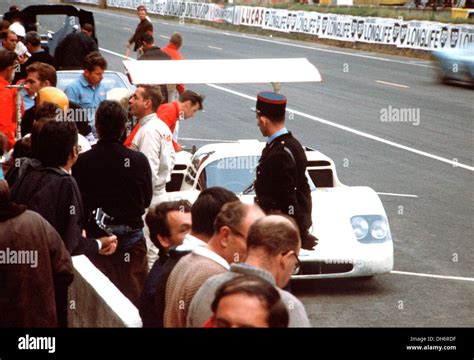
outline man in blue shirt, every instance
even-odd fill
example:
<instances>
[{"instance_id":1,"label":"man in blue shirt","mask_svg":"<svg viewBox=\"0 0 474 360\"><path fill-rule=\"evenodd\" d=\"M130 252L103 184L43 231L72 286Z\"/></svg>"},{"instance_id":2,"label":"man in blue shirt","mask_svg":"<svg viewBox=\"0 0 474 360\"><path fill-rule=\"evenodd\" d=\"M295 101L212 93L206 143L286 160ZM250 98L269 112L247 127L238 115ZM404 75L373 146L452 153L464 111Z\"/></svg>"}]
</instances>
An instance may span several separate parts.
<instances>
[{"instance_id":1,"label":"man in blue shirt","mask_svg":"<svg viewBox=\"0 0 474 360\"><path fill-rule=\"evenodd\" d=\"M93 128L95 134L94 121L95 112L101 102L106 99L106 87L101 83L104 73L107 68L107 62L103 56L98 52L92 52L85 57L83 65L83 74L76 80L66 87L65 92L70 101L74 102L84 108L87 114L89 125Z\"/></svg>"}]
</instances>

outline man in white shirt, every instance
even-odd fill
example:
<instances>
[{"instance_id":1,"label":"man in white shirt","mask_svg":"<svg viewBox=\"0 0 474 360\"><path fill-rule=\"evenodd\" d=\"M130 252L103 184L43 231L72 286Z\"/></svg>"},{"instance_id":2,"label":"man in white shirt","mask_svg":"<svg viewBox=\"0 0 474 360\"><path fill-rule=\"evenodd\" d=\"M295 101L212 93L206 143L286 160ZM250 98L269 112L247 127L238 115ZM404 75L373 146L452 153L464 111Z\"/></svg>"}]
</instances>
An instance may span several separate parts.
<instances>
[{"instance_id":1,"label":"man in white shirt","mask_svg":"<svg viewBox=\"0 0 474 360\"><path fill-rule=\"evenodd\" d=\"M157 107L162 103L162 98L159 86L139 85L130 100L130 113L139 119L140 127L133 140L131 148L142 152L148 159L152 172L153 196L150 207L152 207L163 201L166 201L166 183L171 180L171 175L174 165L174 161L175 153L172 142L172 134L168 126L156 116ZM158 251L155 245L150 241L148 228L145 226L145 235L147 243L148 253L147 253L149 269L157 258Z\"/></svg>"},{"instance_id":2,"label":"man in white shirt","mask_svg":"<svg viewBox=\"0 0 474 360\"><path fill-rule=\"evenodd\" d=\"M152 205L155 204L158 197L166 193L165 187L167 182L171 180L171 174L174 164L175 153L172 144L172 135L168 126L156 116L156 111L162 100L161 93L159 87L144 85L139 85L133 96L130 100L130 110L131 114L139 119L140 127L133 140L132 144L132 148L140 151L146 155L150 164L152 170L153 188L153 196Z\"/></svg>"}]
</instances>

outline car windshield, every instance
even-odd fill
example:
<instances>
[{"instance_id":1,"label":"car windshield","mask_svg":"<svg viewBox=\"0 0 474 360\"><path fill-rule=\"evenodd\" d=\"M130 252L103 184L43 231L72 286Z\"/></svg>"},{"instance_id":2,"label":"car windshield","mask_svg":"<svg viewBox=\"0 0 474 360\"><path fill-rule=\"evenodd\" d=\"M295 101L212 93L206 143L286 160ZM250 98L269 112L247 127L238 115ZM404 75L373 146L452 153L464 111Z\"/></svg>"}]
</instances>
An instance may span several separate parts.
<instances>
[{"instance_id":1,"label":"car windshield","mask_svg":"<svg viewBox=\"0 0 474 360\"><path fill-rule=\"evenodd\" d=\"M116 88L128 88L120 77L120 76L115 73L104 73L104 77L102 81L107 91ZM82 71L78 72L58 72L58 81L57 86L59 89L63 90L76 79L82 74Z\"/></svg>"},{"instance_id":2,"label":"car windshield","mask_svg":"<svg viewBox=\"0 0 474 360\"><path fill-rule=\"evenodd\" d=\"M201 189L217 186L223 187L237 194L241 194L254 182L255 176L255 170L259 160L260 156L236 156L234 157L228 157L209 163L201 173L199 180ZM306 172L311 191L315 190L315 187L307 172ZM247 194L255 194L254 190L253 190Z\"/></svg>"},{"instance_id":3,"label":"car windshield","mask_svg":"<svg viewBox=\"0 0 474 360\"><path fill-rule=\"evenodd\" d=\"M200 179L201 188L207 188L217 186L223 187L237 194L241 193L254 182L255 174L255 169L258 163L258 157L240 156L233 157L228 157L214 161L207 165L201 174Z\"/></svg>"}]
</instances>

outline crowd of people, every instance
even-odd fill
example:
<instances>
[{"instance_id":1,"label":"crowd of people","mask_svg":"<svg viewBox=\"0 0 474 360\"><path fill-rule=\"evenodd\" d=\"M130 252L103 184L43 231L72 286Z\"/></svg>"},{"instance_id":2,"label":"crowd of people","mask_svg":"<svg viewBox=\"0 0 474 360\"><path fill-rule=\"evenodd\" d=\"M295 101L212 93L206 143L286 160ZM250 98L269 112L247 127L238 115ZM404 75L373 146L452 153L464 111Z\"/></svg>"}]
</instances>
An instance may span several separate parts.
<instances>
[{"instance_id":1,"label":"crowd of people","mask_svg":"<svg viewBox=\"0 0 474 360\"><path fill-rule=\"evenodd\" d=\"M292 274L298 273L300 265L298 255L301 247L313 248L315 239L309 235L311 206L309 188L305 175L306 161L301 146L284 125L286 97L273 93L259 93L256 108L257 124L268 143L257 169L255 205L244 204L232 192L220 187L205 188L192 205L186 200L169 201L165 186L171 179L176 151L182 151L175 137L179 119L191 119L203 106L204 96L179 85L138 85L134 94L120 93L120 97L112 100L102 82L107 62L90 41L93 30L85 24L79 33L69 35L58 47L62 52L75 41L82 43L87 50L80 62L83 73L63 92L55 87L57 83L56 67L61 56L48 57L43 51L38 33L30 32L24 35L25 46L32 56L24 61L16 50L17 34L10 30L3 32L0 54L0 154L5 160L0 169L0 252L27 249L37 252L40 266L36 268L27 265L6 266L0 257L0 306L8 316L1 316L0 326L39 327L68 326L67 290L73 280L71 255L85 254L138 309L145 327L307 327L310 323L303 304L285 288ZM153 27L144 7L140 6L138 12L140 23L128 44L143 50L143 59L180 60L181 34L174 33L167 48L160 49L154 44ZM16 90L7 87L17 75L26 85L21 122L17 119ZM137 125L128 134L127 125L133 116ZM28 95L35 101L25 112Z\"/></svg>"}]
</instances>

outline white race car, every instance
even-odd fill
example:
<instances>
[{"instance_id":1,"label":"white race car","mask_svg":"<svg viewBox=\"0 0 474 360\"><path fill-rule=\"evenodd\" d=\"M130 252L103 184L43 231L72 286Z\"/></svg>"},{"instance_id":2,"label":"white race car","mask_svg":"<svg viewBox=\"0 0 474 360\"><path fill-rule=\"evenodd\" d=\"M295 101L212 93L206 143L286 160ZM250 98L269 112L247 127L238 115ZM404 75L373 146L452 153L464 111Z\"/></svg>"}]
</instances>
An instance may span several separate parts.
<instances>
[{"instance_id":1,"label":"white race car","mask_svg":"<svg viewBox=\"0 0 474 360\"><path fill-rule=\"evenodd\" d=\"M372 188L361 186L346 186L339 181L334 163L331 159L320 152L310 148L305 148L308 161L307 174L313 202L312 213L313 226L309 231L320 240L313 250L300 250L301 273L292 277L298 279L341 277L355 277L370 276L391 271L393 267L393 245L387 216L377 193ZM177 153L177 159L171 181L167 187L171 199L184 198L194 201L200 191L213 186L221 186L237 194L243 202L253 203L255 194L246 192L255 179L255 170L265 143L254 140L241 140L235 143L216 143L203 146L193 154L183 151Z\"/></svg>"},{"instance_id":2,"label":"white race car","mask_svg":"<svg viewBox=\"0 0 474 360\"><path fill-rule=\"evenodd\" d=\"M305 148L308 161L307 174L312 192L312 216L313 224L310 232L320 240L312 250L301 250L299 257L302 265L300 274L292 276L296 279L329 278L340 277L365 277L388 272L393 269L393 245L388 220L380 198L372 188L361 186L346 186L339 181L334 163L331 159L320 152L310 148ZM157 84L180 83L192 84L213 83L241 83L322 81L319 71L305 59L242 59L238 60L208 60L150 61L144 62L124 61L124 66L133 84ZM216 143L203 146L193 154L183 151L177 153L171 182L167 184L169 200L187 199L193 202L201 191L209 187L220 186L229 189L238 195L244 203L253 203L255 194L246 191L255 179L255 170L265 143L255 140L242 140L230 143Z\"/></svg>"}]
</instances>

